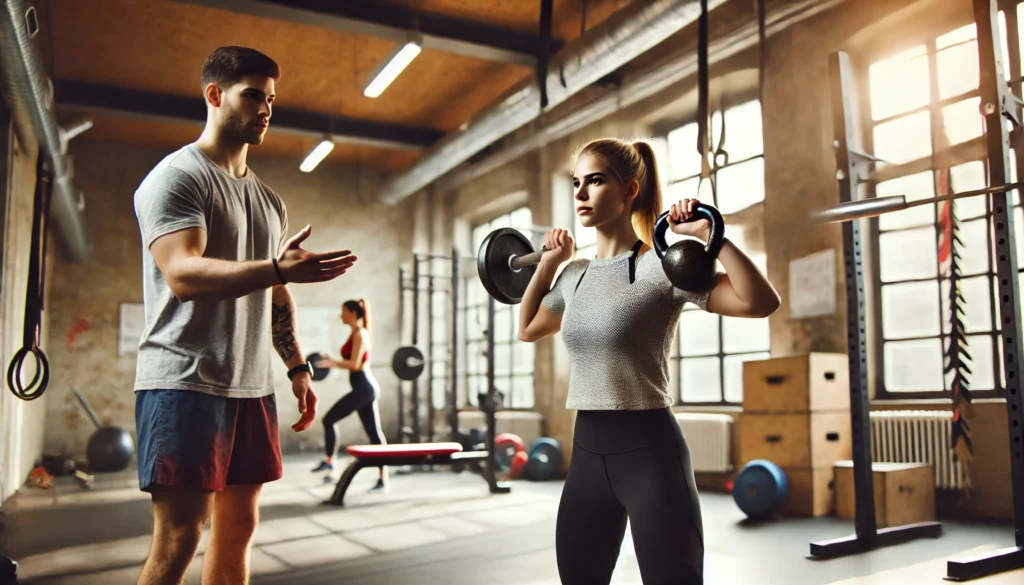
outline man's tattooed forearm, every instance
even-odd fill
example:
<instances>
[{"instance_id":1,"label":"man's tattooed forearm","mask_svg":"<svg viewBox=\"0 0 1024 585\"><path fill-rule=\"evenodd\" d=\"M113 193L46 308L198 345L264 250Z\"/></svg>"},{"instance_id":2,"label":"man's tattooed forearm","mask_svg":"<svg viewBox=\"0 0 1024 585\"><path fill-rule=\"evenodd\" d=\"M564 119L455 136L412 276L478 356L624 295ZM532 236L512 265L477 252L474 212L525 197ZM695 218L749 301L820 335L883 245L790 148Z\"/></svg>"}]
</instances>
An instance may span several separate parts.
<instances>
[{"instance_id":1,"label":"man's tattooed forearm","mask_svg":"<svg viewBox=\"0 0 1024 585\"><path fill-rule=\"evenodd\" d=\"M290 360L296 355L297 351L292 313L289 304L282 305L272 304L272 334L274 347L282 359L286 362Z\"/></svg>"}]
</instances>

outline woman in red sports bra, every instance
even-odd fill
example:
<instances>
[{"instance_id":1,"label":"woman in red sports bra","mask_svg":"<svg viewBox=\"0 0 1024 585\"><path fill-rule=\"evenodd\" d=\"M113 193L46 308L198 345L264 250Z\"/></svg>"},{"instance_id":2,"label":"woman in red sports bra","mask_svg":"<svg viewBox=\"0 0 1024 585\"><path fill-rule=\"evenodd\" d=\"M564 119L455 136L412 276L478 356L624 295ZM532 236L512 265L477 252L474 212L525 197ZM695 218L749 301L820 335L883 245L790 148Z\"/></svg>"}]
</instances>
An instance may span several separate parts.
<instances>
[{"instance_id":1,"label":"woman in red sports bra","mask_svg":"<svg viewBox=\"0 0 1024 585\"><path fill-rule=\"evenodd\" d=\"M312 472L332 470L337 440L334 425L356 411L372 444L386 444L382 428L378 405L379 387L368 366L371 342L369 330L369 308L365 299L345 301L342 306L341 321L350 327L352 332L340 351L342 360L338 361L328 358L321 360L315 367L336 367L349 370L351 391L338 400L324 416L323 420L325 436L325 458ZM371 491L387 491L387 467L381 467L378 483Z\"/></svg>"}]
</instances>

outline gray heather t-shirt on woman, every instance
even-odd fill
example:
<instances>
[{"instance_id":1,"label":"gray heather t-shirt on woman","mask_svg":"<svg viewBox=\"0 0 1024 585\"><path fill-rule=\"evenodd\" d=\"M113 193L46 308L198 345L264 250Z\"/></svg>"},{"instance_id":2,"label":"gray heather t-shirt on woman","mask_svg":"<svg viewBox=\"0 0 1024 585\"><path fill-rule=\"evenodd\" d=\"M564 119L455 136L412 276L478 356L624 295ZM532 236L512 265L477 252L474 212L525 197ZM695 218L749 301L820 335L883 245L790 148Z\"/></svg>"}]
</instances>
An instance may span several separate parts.
<instances>
[{"instance_id":1,"label":"gray heather t-shirt on woman","mask_svg":"<svg viewBox=\"0 0 1024 585\"><path fill-rule=\"evenodd\" d=\"M561 334L570 358L570 385L566 408L578 410L647 410L671 406L674 401L668 392L668 355L681 313L687 301L705 310L710 292L698 294L678 289L669 281L655 252L651 250L640 255L636 261L635 282L629 283L629 263L632 252L605 259L576 259L566 266L542 301L544 306L554 314L562 316Z\"/></svg>"},{"instance_id":2,"label":"gray heather t-shirt on woman","mask_svg":"<svg viewBox=\"0 0 1024 585\"><path fill-rule=\"evenodd\" d=\"M262 397L273 393L270 309L271 289L263 289L236 299L181 302L172 293L149 249L156 238L188 228L203 228L208 238L204 257L240 262L269 259L277 255L287 233L287 214L283 200L248 169L245 178L235 178L216 165L193 143L167 156L146 177L134 195L135 209L143 241L143 292L145 323L138 351L135 390L181 389L228 397Z\"/></svg>"}]
</instances>

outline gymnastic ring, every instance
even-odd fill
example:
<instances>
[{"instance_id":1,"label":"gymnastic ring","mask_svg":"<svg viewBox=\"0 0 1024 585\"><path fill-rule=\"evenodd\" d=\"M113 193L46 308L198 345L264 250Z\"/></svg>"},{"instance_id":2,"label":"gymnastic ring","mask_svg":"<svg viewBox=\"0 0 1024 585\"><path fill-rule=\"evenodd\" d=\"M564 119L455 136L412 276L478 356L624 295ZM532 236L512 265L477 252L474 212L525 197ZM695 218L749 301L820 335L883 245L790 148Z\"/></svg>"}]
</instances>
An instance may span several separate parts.
<instances>
[{"instance_id":1,"label":"gymnastic ring","mask_svg":"<svg viewBox=\"0 0 1024 585\"><path fill-rule=\"evenodd\" d=\"M15 353L7 373L7 379L8 387L14 395L23 400L30 401L40 397L47 389L50 377L50 369L48 359L44 350L38 347L23 347ZM21 383L21 374L25 360L30 353L35 357L37 366L35 374L31 382L26 386Z\"/></svg>"}]
</instances>

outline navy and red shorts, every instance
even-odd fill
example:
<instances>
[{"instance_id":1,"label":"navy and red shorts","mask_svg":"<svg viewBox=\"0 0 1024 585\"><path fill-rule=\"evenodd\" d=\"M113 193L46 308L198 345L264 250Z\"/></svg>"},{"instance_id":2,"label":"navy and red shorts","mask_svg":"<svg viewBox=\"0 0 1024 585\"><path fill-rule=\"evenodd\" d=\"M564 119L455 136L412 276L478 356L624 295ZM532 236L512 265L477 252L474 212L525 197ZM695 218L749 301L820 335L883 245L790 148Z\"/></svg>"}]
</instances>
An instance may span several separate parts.
<instances>
[{"instance_id":1,"label":"navy and red shorts","mask_svg":"<svg viewBox=\"0 0 1024 585\"><path fill-rule=\"evenodd\" d=\"M283 473L275 395L258 398L227 398L193 391L173 390L144 390L136 392L136 424L138 439L138 469L140 489L147 492L155 485L219 491L230 485L267 483L281 478Z\"/></svg>"}]
</instances>

